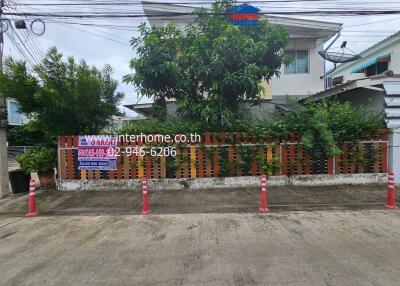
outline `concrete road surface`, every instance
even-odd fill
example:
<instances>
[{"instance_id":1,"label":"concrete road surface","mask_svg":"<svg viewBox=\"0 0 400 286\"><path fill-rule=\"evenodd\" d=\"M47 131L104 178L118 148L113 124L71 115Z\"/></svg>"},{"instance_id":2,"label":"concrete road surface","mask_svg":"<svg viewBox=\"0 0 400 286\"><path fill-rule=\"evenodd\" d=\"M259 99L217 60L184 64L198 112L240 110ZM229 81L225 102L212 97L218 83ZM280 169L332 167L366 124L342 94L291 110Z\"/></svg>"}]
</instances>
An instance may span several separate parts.
<instances>
[{"instance_id":1,"label":"concrete road surface","mask_svg":"<svg viewBox=\"0 0 400 286\"><path fill-rule=\"evenodd\" d=\"M57 216L29 218L13 217L0 217L0 285L106 285L270 285L294 285L299 286L326 285L355 286L400 285L400 210L359 210L348 211L281 212L263 215L255 214L182 214L139 216L141 215Z\"/></svg>"}]
</instances>

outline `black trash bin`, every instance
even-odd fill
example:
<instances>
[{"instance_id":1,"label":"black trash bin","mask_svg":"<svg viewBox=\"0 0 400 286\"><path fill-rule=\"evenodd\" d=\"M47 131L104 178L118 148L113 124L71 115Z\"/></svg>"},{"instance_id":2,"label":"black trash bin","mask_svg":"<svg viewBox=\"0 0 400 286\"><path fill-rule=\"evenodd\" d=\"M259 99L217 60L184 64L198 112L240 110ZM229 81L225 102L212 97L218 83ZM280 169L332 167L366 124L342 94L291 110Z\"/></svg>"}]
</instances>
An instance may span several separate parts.
<instances>
[{"instance_id":1,"label":"black trash bin","mask_svg":"<svg viewBox=\"0 0 400 286\"><path fill-rule=\"evenodd\" d=\"M18 169L18 170L9 171L9 178L11 186L12 192L15 194L21 193L25 193L29 192L30 175L29 174L25 174L23 171Z\"/></svg>"}]
</instances>

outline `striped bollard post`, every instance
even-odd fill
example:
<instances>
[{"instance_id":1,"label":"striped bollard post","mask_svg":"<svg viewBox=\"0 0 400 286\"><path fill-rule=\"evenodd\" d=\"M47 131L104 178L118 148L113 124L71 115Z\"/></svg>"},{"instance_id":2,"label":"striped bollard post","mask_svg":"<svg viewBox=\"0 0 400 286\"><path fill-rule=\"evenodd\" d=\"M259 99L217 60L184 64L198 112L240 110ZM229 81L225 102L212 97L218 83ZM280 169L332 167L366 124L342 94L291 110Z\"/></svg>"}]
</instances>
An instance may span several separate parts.
<instances>
[{"instance_id":1,"label":"striped bollard post","mask_svg":"<svg viewBox=\"0 0 400 286\"><path fill-rule=\"evenodd\" d=\"M388 188L387 199L387 203L385 206L386 208L395 209L393 208L398 208L396 205L395 198L396 194L395 196L394 179L394 174L393 172L389 172L388 175Z\"/></svg>"},{"instance_id":2,"label":"striped bollard post","mask_svg":"<svg viewBox=\"0 0 400 286\"><path fill-rule=\"evenodd\" d=\"M259 211L262 212L268 212L269 210L267 207L267 180L266 175L262 175L261 178L261 189L260 200L260 204Z\"/></svg>"},{"instance_id":3,"label":"striped bollard post","mask_svg":"<svg viewBox=\"0 0 400 286\"><path fill-rule=\"evenodd\" d=\"M32 179L30 181L28 200L28 211L26 214L27 217L31 217L39 215L38 214L38 212L36 208L36 188L35 181L36 180Z\"/></svg>"},{"instance_id":4,"label":"striped bollard post","mask_svg":"<svg viewBox=\"0 0 400 286\"><path fill-rule=\"evenodd\" d=\"M148 186L146 177L143 177L142 182L143 199L142 210L142 214L144 215L148 215L150 212L148 200Z\"/></svg>"}]
</instances>

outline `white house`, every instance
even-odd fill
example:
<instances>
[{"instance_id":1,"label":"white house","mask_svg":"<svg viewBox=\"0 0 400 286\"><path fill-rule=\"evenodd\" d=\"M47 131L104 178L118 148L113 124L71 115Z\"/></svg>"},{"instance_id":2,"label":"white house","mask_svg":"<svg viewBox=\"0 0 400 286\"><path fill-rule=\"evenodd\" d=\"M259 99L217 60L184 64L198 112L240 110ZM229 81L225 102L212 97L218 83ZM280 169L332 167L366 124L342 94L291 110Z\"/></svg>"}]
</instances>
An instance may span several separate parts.
<instances>
[{"instance_id":1,"label":"white house","mask_svg":"<svg viewBox=\"0 0 400 286\"><path fill-rule=\"evenodd\" d=\"M327 22L284 17L270 16L266 16L272 25L277 25L281 26L288 32L290 37L286 52L294 58L294 62L291 65L282 67L280 77L275 77L268 83L263 83L265 91L263 95L264 103L258 111L253 109L253 112L261 112L266 109L274 108L278 105L284 105L287 101L287 97L298 98L302 98L320 91L324 90L324 81L320 78L325 72L325 62L318 52L324 49L324 43L337 33L340 29L342 24ZM178 25L185 25L192 22L195 16L190 14L194 8L190 7L177 5L156 3L146 1L142 1L143 8L148 20L153 27L161 27L166 25L172 21ZM134 105L125 106L143 115L149 115L153 112L150 104L137 104Z\"/></svg>"},{"instance_id":2,"label":"white house","mask_svg":"<svg viewBox=\"0 0 400 286\"><path fill-rule=\"evenodd\" d=\"M25 115L19 111L19 105L17 101L13 99L8 98L6 99L7 111L7 117L8 125L13 126L23 125L27 123L28 119L26 115Z\"/></svg>"},{"instance_id":3,"label":"white house","mask_svg":"<svg viewBox=\"0 0 400 286\"><path fill-rule=\"evenodd\" d=\"M400 74L400 31L372 46L360 53L361 59L356 61L342 64L337 67L335 71L330 74L330 86L341 84L351 80L361 79L381 74L389 70L393 71L394 74Z\"/></svg>"},{"instance_id":4,"label":"white house","mask_svg":"<svg viewBox=\"0 0 400 286\"><path fill-rule=\"evenodd\" d=\"M387 127L392 129L389 138L389 168L394 171L396 183L400 183L400 32L397 33L370 47L360 54L362 58L356 61L339 65L336 70L331 73L330 88L322 92L317 93L307 99L310 101L317 101L324 98L333 97L343 102L349 102L354 105L374 110L378 112L382 112L385 117Z\"/></svg>"}]
</instances>

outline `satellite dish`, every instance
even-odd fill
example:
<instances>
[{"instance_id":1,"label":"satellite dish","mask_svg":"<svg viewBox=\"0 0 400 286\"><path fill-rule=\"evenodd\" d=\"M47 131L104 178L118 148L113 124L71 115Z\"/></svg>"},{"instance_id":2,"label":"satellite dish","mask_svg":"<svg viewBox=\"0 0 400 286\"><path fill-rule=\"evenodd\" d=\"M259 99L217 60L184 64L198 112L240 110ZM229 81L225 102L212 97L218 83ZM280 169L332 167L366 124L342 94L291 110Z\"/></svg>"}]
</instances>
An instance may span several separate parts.
<instances>
[{"instance_id":1,"label":"satellite dish","mask_svg":"<svg viewBox=\"0 0 400 286\"><path fill-rule=\"evenodd\" d=\"M344 41L339 47L333 48L331 50L331 46L336 42L340 35L340 31L332 42L324 51L320 51L319 53L321 57L330 62L334 63L334 68L326 74L320 78L323 78L335 71L338 63L343 63L352 62L361 59L361 56L357 54L348 48L347 47L347 41Z\"/></svg>"}]
</instances>

